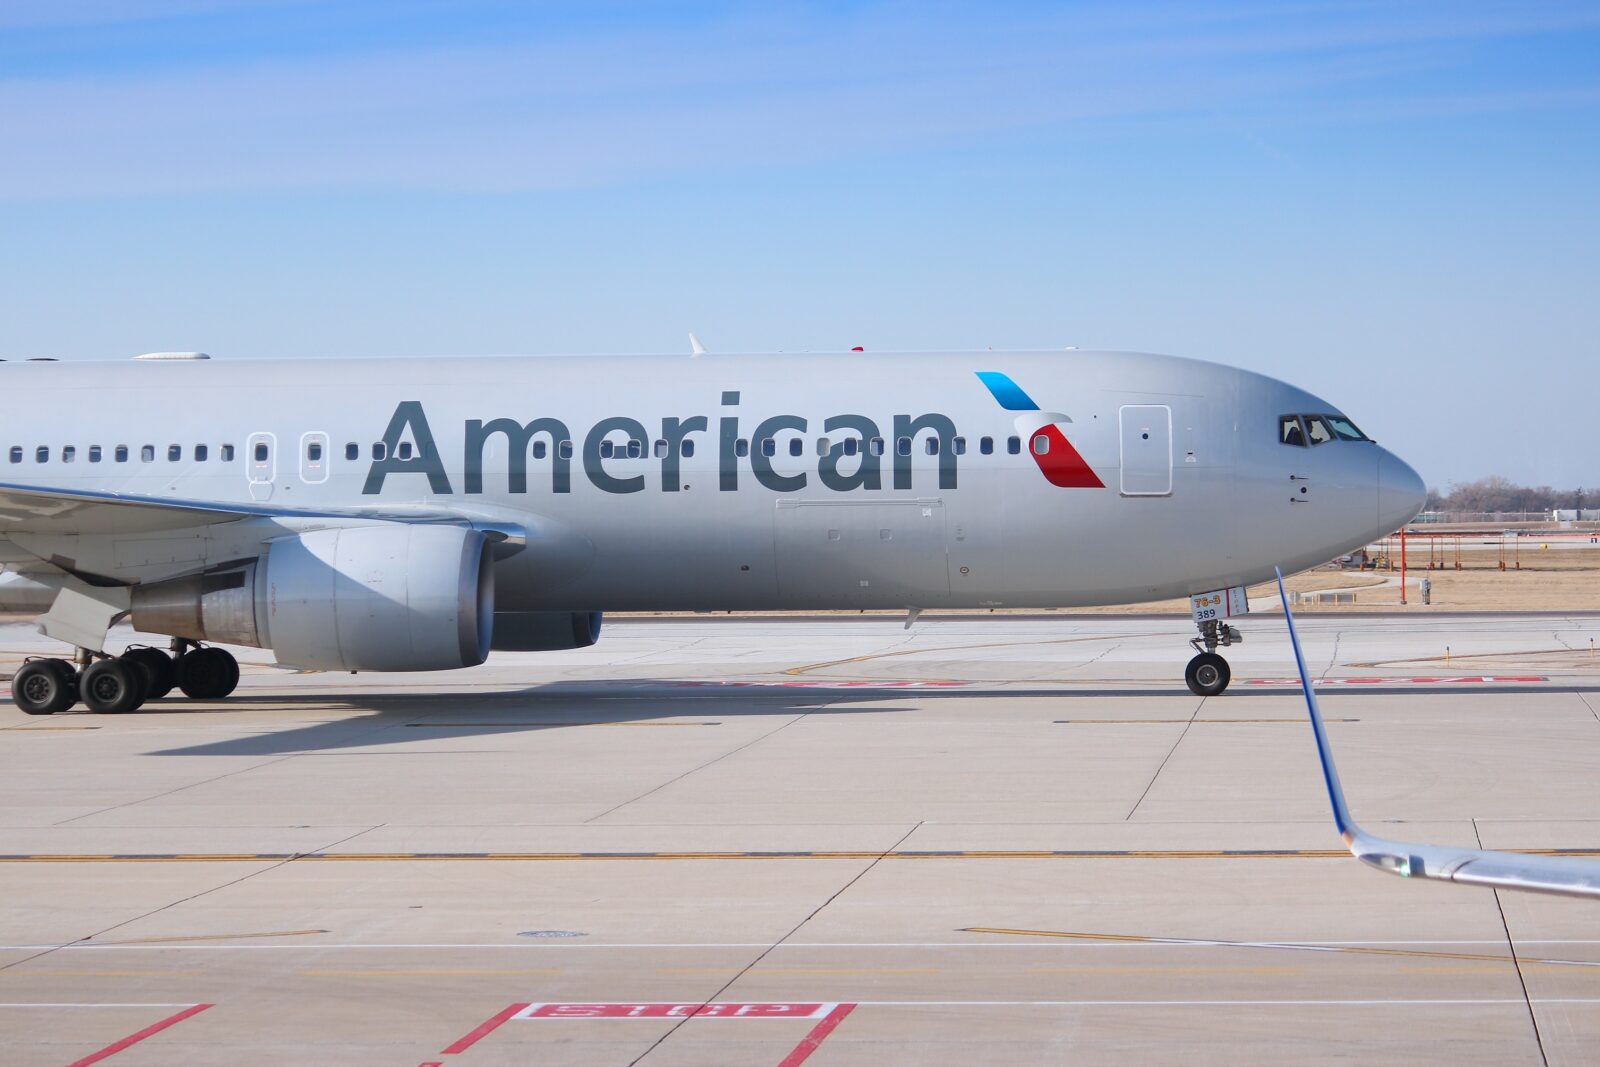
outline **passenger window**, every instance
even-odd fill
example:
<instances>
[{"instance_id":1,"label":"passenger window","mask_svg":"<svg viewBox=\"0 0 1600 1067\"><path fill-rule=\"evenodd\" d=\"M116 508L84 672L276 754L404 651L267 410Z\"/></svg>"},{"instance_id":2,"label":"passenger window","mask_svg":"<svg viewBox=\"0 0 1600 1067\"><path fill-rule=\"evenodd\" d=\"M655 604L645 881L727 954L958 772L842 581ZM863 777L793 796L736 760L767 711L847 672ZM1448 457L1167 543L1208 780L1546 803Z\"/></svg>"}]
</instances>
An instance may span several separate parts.
<instances>
[{"instance_id":1,"label":"passenger window","mask_svg":"<svg viewBox=\"0 0 1600 1067\"><path fill-rule=\"evenodd\" d=\"M562 440L558 446L558 457L564 460L571 460L573 453L573 443L569 440Z\"/></svg>"},{"instance_id":2,"label":"passenger window","mask_svg":"<svg viewBox=\"0 0 1600 1067\"><path fill-rule=\"evenodd\" d=\"M255 463L267 463L269 456L269 446L264 442L259 442L254 445L253 455Z\"/></svg>"},{"instance_id":3,"label":"passenger window","mask_svg":"<svg viewBox=\"0 0 1600 1067\"><path fill-rule=\"evenodd\" d=\"M381 461L386 458L387 448L385 442L374 442L371 447L371 455L373 460Z\"/></svg>"},{"instance_id":4,"label":"passenger window","mask_svg":"<svg viewBox=\"0 0 1600 1067\"><path fill-rule=\"evenodd\" d=\"M1007 454L1016 455L1021 453L1021 442L1020 437L1014 435L1007 438Z\"/></svg>"},{"instance_id":5,"label":"passenger window","mask_svg":"<svg viewBox=\"0 0 1600 1067\"><path fill-rule=\"evenodd\" d=\"M91 463L99 463L102 459L102 450L99 445L89 447L87 459Z\"/></svg>"},{"instance_id":6,"label":"passenger window","mask_svg":"<svg viewBox=\"0 0 1600 1067\"><path fill-rule=\"evenodd\" d=\"M1280 443L1300 447L1305 447L1307 442L1298 415L1285 415L1280 417Z\"/></svg>"},{"instance_id":7,"label":"passenger window","mask_svg":"<svg viewBox=\"0 0 1600 1067\"><path fill-rule=\"evenodd\" d=\"M749 456L749 440L742 438L738 438L735 443L735 453L737 457L743 458Z\"/></svg>"},{"instance_id":8,"label":"passenger window","mask_svg":"<svg viewBox=\"0 0 1600 1067\"><path fill-rule=\"evenodd\" d=\"M36 450L36 462L41 463L46 463L49 461L50 449L46 446L39 446Z\"/></svg>"},{"instance_id":9,"label":"passenger window","mask_svg":"<svg viewBox=\"0 0 1600 1067\"><path fill-rule=\"evenodd\" d=\"M991 455L994 451L994 441L992 437L988 436L980 437L979 447L980 453L984 455Z\"/></svg>"},{"instance_id":10,"label":"passenger window","mask_svg":"<svg viewBox=\"0 0 1600 1067\"><path fill-rule=\"evenodd\" d=\"M825 456L829 454L830 448L830 440L826 437L821 437L817 439L817 454L820 456Z\"/></svg>"},{"instance_id":11,"label":"passenger window","mask_svg":"<svg viewBox=\"0 0 1600 1067\"><path fill-rule=\"evenodd\" d=\"M1047 455L1050 449L1050 442L1049 437L1045 434L1041 433L1032 438L1032 449L1035 455Z\"/></svg>"},{"instance_id":12,"label":"passenger window","mask_svg":"<svg viewBox=\"0 0 1600 1067\"><path fill-rule=\"evenodd\" d=\"M1329 442L1334 439L1332 432L1320 415L1306 415L1304 419L1307 429L1308 439L1313 446Z\"/></svg>"},{"instance_id":13,"label":"passenger window","mask_svg":"<svg viewBox=\"0 0 1600 1067\"><path fill-rule=\"evenodd\" d=\"M627 443L627 454L628 458L642 458L644 450L643 442L635 439L630 439Z\"/></svg>"},{"instance_id":14,"label":"passenger window","mask_svg":"<svg viewBox=\"0 0 1600 1067\"><path fill-rule=\"evenodd\" d=\"M320 462L323 454L323 448L321 444L313 441L308 443L307 448L307 460L313 463Z\"/></svg>"},{"instance_id":15,"label":"passenger window","mask_svg":"<svg viewBox=\"0 0 1600 1067\"><path fill-rule=\"evenodd\" d=\"M847 438L842 441L842 451L845 456L856 456L859 446L858 439L852 438Z\"/></svg>"},{"instance_id":16,"label":"passenger window","mask_svg":"<svg viewBox=\"0 0 1600 1067\"><path fill-rule=\"evenodd\" d=\"M547 452L547 446L544 441L540 440L532 443L532 455L534 459L545 459Z\"/></svg>"},{"instance_id":17,"label":"passenger window","mask_svg":"<svg viewBox=\"0 0 1600 1067\"><path fill-rule=\"evenodd\" d=\"M692 458L695 453L695 444L693 440L685 439L681 442L680 451L682 456L686 458Z\"/></svg>"},{"instance_id":18,"label":"passenger window","mask_svg":"<svg viewBox=\"0 0 1600 1067\"><path fill-rule=\"evenodd\" d=\"M234 446L230 444L225 444L221 446L219 459L223 462L232 462L235 454Z\"/></svg>"},{"instance_id":19,"label":"passenger window","mask_svg":"<svg viewBox=\"0 0 1600 1067\"><path fill-rule=\"evenodd\" d=\"M599 456L603 459L609 459L613 457L615 452L615 448L614 443L607 439L600 442L598 449Z\"/></svg>"},{"instance_id":20,"label":"passenger window","mask_svg":"<svg viewBox=\"0 0 1600 1067\"><path fill-rule=\"evenodd\" d=\"M9 461L14 464L21 463L23 460L24 450L19 446L12 446L9 452Z\"/></svg>"},{"instance_id":21,"label":"passenger window","mask_svg":"<svg viewBox=\"0 0 1600 1067\"><path fill-rule=\"evenodd\" d=\"M667 444L665 440L661 439L657 439L654 444L654 454L656 458L665 458L667 450Z\"/></svg>"},{"instance_id":22,"label":"passenger window","mask_svg":"<svg viewBox=\"0 0 1600 1067\"><path fill-rule=\"evenodd\" d=\"M803 455L804 447L803 439L797 437L790 440L789 449L789 454L794 457L799 457Z\"/></svg>"},{"instance_id":23,"label":"passenger window","mask_svg":"<svg viewBox=\"0 0 1600 1067\"><path fill-rule=\"evenodd\" d=\"M359 459L360 451L359 445L353 442L349 442L345 448L345 460L354 461Z\"/></svg>"},{"instance_id":24,"label":"passenger window","mask_svg":"<svg viewBox=\"0 0 1600 1067\"><path fill-rule=\"evenodd\" d=\"M208 446L203 444L197 444L194 448L194 457L197 462L205 462L208 458L209 453Z\"/></svg>"},{"instance_id":25,"label":"passenger window","mask_svg":"<svg viewBox=\"0 0 1600 1067\"><path fill-rule=\"evenodd\" d=\"M169 462L177 462L181 460L182 456L182 445L173 444L168 446L167 457Z\"/></svg>"},{"instance_id":26,"label":"passenger window","mask_svg":"<svg viewBox=\"0 0 1600 1067\"><path fill-rule=\"evenodd\" d=\"M935 456L939 454L941 449L941 440L936 436L926 438L925 447L925 453L930 456Z\"/></svg>"},{"instance_id":27,"label":"passenger window","mask_svg":"<svg viewBox=\"0 0 1600 1067\"><path fill-rule=\"evenodd\" d=\"M964 455L966 452L966 439L961 436L956 436L952 442L954 455Z\"/></svg>"},{"instance_id":28,"label":"passenger window","mask_svg":"<svg viewBox=\"0 0 1600 1067\"><path fill-rule=\"evenodd\" d=\"M67 463L75 462L76 454L75 446L64 446L61 453L62 462Z\"/></svg>"},{"instance_id":29,"label":"passenger window","mask_svg":"<svg viewBox=\"0 0 1600 1067\"><path fill-rule=\"evenodd\" d=\"M122 463L127 462L129 458L129 448L125 445L117 445L114 451L114 458L115 462Z\"/></svg>"},{"instance_id":30,"label":"passenger window","mask_svg":"<svg viewBox=\"0 0 1600 1067\"><path fill-rule=\"evenodd\" d=\"M762 455L766 457L772 457L776 455L776 443L774 439L770 438L765 438L760 441Z\"/></svg>"},{"instance_id":31,"label":"passenger window","mask_svg":"<svg viewBox=\"0 0 1600 1067\"><path fill-rule=\"evenodd\" d=\"M912 441L910 437L903 436L896 439L896 453L901 456L907 456L911 455Z\"/></svg>"},{"instance_id":32,"label":"passenger window","mask_svg":"<svg viewBox=\"0 0 1600 1067\"><path fill-rule=\"evenodd\" d=\"M399 444L397 452L398 458L402 460L408 460L412 458L413 454L413 446L411 442L407 441Z\"/></svg>"},{"instance_id":33,"label":"passenger window","mask_svg":"<svg viewBox=\"0 0 1600 1067\"><path fill-rule=\"evenodd\" d=\"M869 440L869 450L872 456L882 456L885 451L885 442L883 438L875 437Z\"/></svg>"}]
</instances>

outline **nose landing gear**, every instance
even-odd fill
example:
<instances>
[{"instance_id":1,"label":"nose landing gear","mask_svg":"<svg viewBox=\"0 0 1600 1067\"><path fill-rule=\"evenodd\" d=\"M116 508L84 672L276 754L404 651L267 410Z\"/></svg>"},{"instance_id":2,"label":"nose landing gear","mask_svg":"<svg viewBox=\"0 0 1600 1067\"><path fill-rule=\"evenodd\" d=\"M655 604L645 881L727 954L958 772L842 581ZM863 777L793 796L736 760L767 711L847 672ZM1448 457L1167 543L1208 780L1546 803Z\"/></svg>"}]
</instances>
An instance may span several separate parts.
<instances>
[{"instance_id":1,"label":"nose landing gear","mask_svg":"<svg viewBox=\"0 0 1600 1067\"><path fill-rule=\"evenodd\" d=\"M166 695L175 687L194 700L219 700L232 693L239 680L238 662L228 651L174 638L171 653L148 647L131 648L118 658L80 648L76 664L58 658L28 660L12 678L12 693L15 706L28 715L47 715L67 710L80 701L95 713L125 713Z\"/></svg>"},{"instance_id":2,"label":"nose landing gear","mask_svg":"<svg viewBox=\"0 0 1600 1067\"><path fill-rule=\"evenodd\" d=\"M1242 636L1237 629L1214 618L1197 622L1201 634L1189 641L1198 654L1190 660L1185 670L1185 681L1190 691L1199 696L1217 696L1226 689L1231 679L1231 670L1226 660L1215 649L1242 642Z\"/></svg>"}]
</instances>

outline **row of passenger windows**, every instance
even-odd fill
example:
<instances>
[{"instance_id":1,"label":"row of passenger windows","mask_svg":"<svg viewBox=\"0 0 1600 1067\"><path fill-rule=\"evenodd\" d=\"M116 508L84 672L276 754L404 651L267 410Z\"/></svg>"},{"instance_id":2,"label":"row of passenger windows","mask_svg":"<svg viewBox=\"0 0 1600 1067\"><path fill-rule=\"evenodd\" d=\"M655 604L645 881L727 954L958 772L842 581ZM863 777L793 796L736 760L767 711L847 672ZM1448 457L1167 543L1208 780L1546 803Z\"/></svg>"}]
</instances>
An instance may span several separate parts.
<instances>
[{"instance_id":1,"label":"row of passenger windows","mask_svg":"<svg viewBox=\"0 0 1600 1067\"><path fill-rule=\"evenodd\" d=\"M647 443L636 439L618 443L607 439L598 445L601 458L643 458ZM876 457L885 454L886 439L843 438L836 442L845 456L854 456L864 451ZM197 444L188 449L177 443L165 447L166 461L182 462L187 454L194 462L208 462L212 456L209 445ZM756 439L753 446L765 457L776 457L780 443L773 438ZM305 447L305 460L316 464L324 460L324 444L309 440ZM252 461L265 464L271 458L270 447L265 441L253 444ZM113 462L126 463L133 457L129 445L117 445L111 450ZM146 444L139 449L139 462L149 463L157 461L158 446ZM79 448L70 445L61 447L58 459L65 464L78 461ZM911 456L914 439L902 436L894 441L897 455ZM101 463L105 457L102 447L94 444L83 451L88 463ZM788 440L787 453L797 458L805 453L805 442L799 436ZM931 456L941 454L941 440L935 435L925 439L924 452ZM217 458L224 463L234 461L235 447L225 443L217 449ZM826 457L836 444L825 436L816 440L816 454ZM542 439L532 442L532 458L546 459L549 446ZM411 460L415 453L411 442L401 442L396 449L396 458ZM355 462L361 458L362 446L352 442L345 445L345 459ZM986 436L979 439L979 452L986 456L995 452L996 439ZM33 454L35 463L51 462L51 447L38 445ZM742 438L735 441L735 452L740 458L750 456L752 441ZM951 451L956 455L967 454L967 438L958 436L951 439ZM686 438L679 443L681 456L692 459L696 452L695 441ZM383 441L369 446L372 460L385 460L388 451ZM561 459L572 459L573 443L565 439L555 445ZM21 445L9 448L9 463L23 463L27 453ZM1021 453L1021 438L1012 436L1004 440L1007 453L1014 455ZM667 455L667 441L655 440L653 453L658 459ZM1042 435L1035 440L1035 452L1048 452L1048 439Z\"/></svg>"},{"instance_id":2,"label":"row of passenger windows","mask_svg":"<svg viewBox=\"0 0 1600 1067\"><path fill-rule=\"evenodd\" d=\"M1330 414L1291 414L1280 416L1280 443L1301 447L1315 446L1335 440L1366 441L1371 440L1345 416Z\"/></svg>"},{"instance_id":3,"label":"row of passenger windows","mask_svg":"<svg viewBox=\"0 0 1600 1067\"><path fill-rule=\"evenodd\" d=\"M181 444L166 445L166 459L171 462L183 461L186 449ZM126 445L117 445L112 450L112 459L118 463L129 462L132 457L131 448ZM105 457L102 447L94 444L83 451L88 463L101 463ZM61 448L59 456L61 463L74 463L78 458L79 452L76 446L67 445ZM196 444L189 453L195 461L204 462L210 458L210 447L204 444ZM157 445L143 445L139 451L139 461L146 463L154 462L157 457ZM26 452L22 446L11 446L8 457L10 463L17 464L24 462ZM218 458L223 462L231 462L234 458L235 450L232 444L223 444L218 450ZM40 463L50 462L51 450L49 446L39 446L34 451L34 461Z\"/></svg>"},{"instance_id":4,"label":"row of passenger windows","mask_svg":"<svg viewBox=\"0 0 1600 1067\"><path fill-rule=\"evenodd\" d=\"M828 456L836 445L845 456L854 456L864 452L877 457L885 454L886 442L882 437L833 439L822 437L816 440L815 451L818 456ZM600 458L643 458L647 443L633 438L625 442L602 441L599 446ZM774 438L748 439L740 438L735 440L734 451L739 458L749 457L753 448L766 458L779 455L779 441ZM786 451L792 458L805 455L805 442L801 437L788 439ZM913 452L913 438L903 436L894 441L897 455L910 456ZM940 455L942 442L936 435L924 439L923 450L929 456ZM951 452L957 456L967 453L967 438L958 436L951 439ZM994 454L995 438L982 436L979 440L979 452L985 455ZM680 453L685 459L695 456L695 441L684 438L680 444ZM654 442L653 453L656 458L666 457L669 443L659 439ZM1007 451L1014 455L1021 452L1021 438L1013 436L1006 440ZM535 441L532 447L533 458L545 458L545 442ZM561 441L557 447L562 458L571 458L571 441Z\"/></svg>"}]
</instances>

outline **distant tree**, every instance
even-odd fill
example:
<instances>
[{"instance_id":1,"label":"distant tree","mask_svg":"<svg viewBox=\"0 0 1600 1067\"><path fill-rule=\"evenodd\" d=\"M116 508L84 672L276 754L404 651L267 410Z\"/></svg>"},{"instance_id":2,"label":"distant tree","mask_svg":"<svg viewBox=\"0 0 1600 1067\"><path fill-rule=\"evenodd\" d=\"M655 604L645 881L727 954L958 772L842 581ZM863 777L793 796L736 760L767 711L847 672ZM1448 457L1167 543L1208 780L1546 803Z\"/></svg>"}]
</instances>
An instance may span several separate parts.
<instances>
[{"instance_id":1,"label":"distant tree","mask_svg":"<svg viewBox=\"0 0 1600 1067\"><path fill-rule=\"evenodd\" d=\"M1428 510L1493 513L1519 513L1582 508L1585 494L1581 488L1563 492L1548 486L1528 487L1519 485L1501 476L1492 475L1472 482L1450 484L1448 493L1441 495L1430 489L1426 506Z\"/></svg>"}]
</instances>

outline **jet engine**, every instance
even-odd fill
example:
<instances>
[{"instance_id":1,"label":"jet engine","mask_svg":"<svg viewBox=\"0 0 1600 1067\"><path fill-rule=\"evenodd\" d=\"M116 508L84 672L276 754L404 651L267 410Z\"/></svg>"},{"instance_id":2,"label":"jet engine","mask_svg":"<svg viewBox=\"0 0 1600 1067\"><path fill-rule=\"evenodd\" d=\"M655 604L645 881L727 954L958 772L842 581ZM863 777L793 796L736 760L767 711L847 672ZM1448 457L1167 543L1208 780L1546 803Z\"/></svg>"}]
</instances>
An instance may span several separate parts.
<instances>
[{"instance_id":1,"label":"jet engine","mask_svg":"<svg viewBox=\"0 0 1600 1067\"><path fill-rule=\"evenodd\" d=\"M383 671L426 671L476 666L485 660L490 649L495 620L492 547L484 533L459 526L392 524L321 530L273 541L260 559L196 575L135 587L132 596L132 619L136 629L194 639L270 648L279 663L304 668Z\"/></svg>"}]
</instances>

